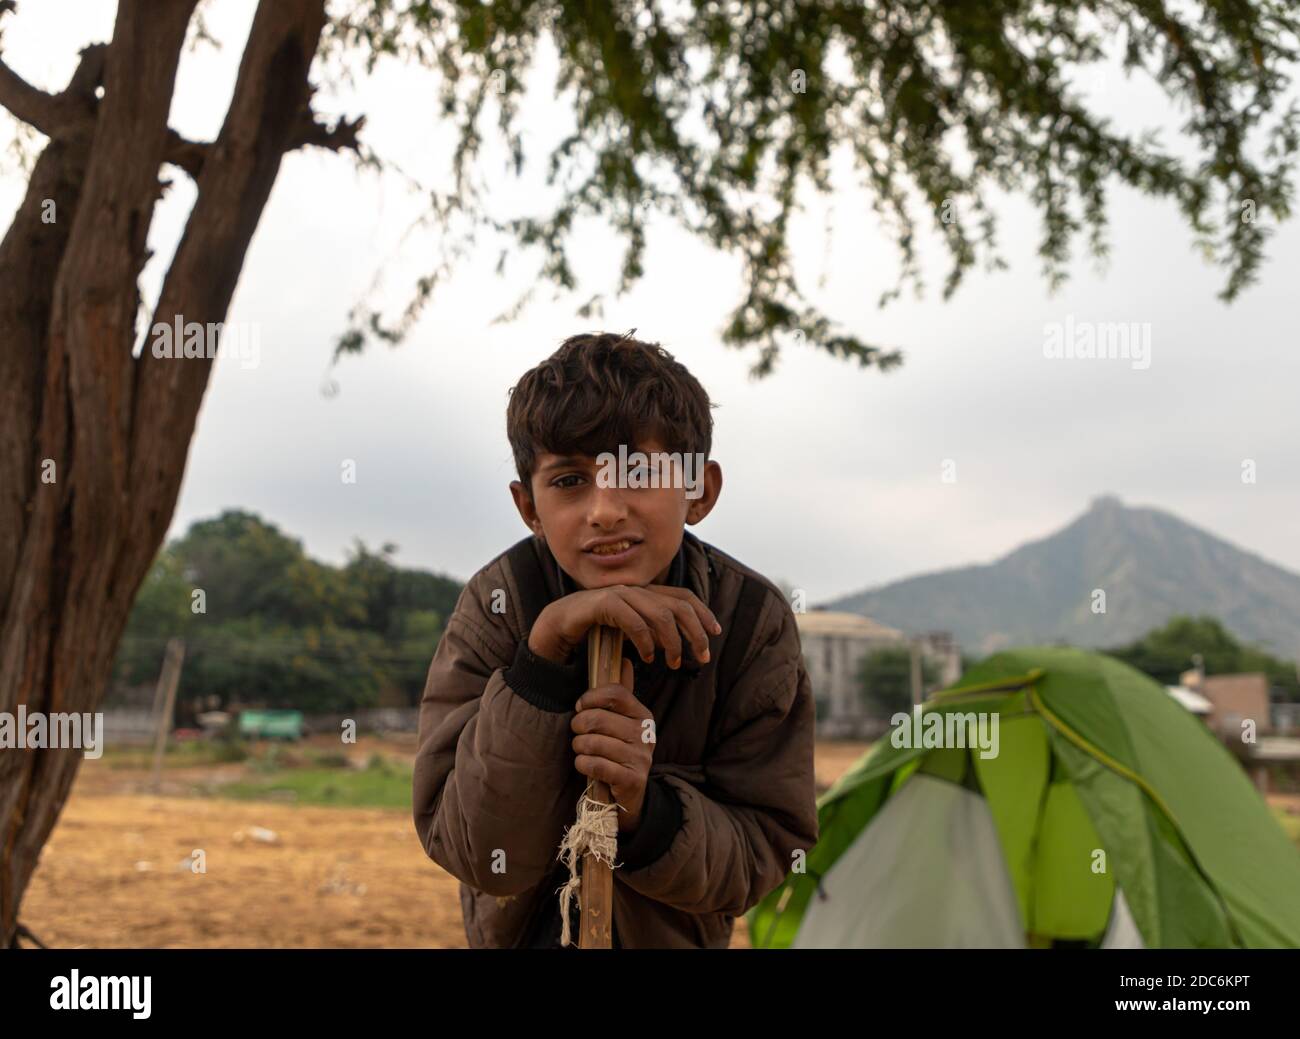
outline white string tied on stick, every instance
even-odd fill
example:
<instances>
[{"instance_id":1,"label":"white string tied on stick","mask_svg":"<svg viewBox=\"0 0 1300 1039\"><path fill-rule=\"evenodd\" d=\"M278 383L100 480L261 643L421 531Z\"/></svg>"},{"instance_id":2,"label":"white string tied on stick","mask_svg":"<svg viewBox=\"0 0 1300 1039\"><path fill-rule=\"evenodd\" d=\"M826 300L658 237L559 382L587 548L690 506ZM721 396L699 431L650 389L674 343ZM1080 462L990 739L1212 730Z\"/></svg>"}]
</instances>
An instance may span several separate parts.
<instances>
[{"instance_id":1,"label":"white string tied on stick","mask_svg":"<svg viewBox=\"0 0 1300 1039\"><path fill-rule=\"evenodd\" d=\"M559 890L562 927L561 946L566 947L571 943L570 907L581 886L581 865L584 854L589 854L612 869L616 868L615 858L618 844L618 811L622 806L595 800L590 795L591 781L579 800L575 823L567 828L557 856L569 868L570 878Z\"/></svg>"}]
</instances>

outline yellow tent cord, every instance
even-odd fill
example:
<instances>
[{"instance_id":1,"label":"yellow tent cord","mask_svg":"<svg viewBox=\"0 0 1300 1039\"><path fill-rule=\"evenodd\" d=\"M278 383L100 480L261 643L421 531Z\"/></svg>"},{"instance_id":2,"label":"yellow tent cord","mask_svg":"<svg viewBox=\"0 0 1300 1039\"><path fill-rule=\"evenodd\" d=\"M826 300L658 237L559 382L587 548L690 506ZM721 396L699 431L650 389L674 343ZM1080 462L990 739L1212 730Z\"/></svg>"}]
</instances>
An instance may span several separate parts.
<instances>
[{"instance_id":1,"label":"yellow tent cord","mask_svg":"<svg viewBox=\"0 0 1300 1039\"><path fill-rule=\"evenodd\" d=\"M935 702L945 702L949 699L974 694L986 694L1001 691L1013 692L1033 683L1044 674L1043 668L1035 668L1023 675L1009 679L1004 678L967 686L957 686L931 694L931 700Z\"/></svg>"},{"instance_id":2,"label":"yellow tent cord","mask_svg":"<svg viewBox=\"0 0 1300 1039\"><path fill-rule=\"evenodd\" d=\"M1171 809L1155 790L1140 776L1092 744L1070 727L1044 704L1036 684L1029 686L1029 695L1036 709L1056 727L1063 735L1086 753L1095 758L1117 773L1133 782L1149 796L1172 822L1181 835L1182 829Z\"/></svg>"}]
</instances>

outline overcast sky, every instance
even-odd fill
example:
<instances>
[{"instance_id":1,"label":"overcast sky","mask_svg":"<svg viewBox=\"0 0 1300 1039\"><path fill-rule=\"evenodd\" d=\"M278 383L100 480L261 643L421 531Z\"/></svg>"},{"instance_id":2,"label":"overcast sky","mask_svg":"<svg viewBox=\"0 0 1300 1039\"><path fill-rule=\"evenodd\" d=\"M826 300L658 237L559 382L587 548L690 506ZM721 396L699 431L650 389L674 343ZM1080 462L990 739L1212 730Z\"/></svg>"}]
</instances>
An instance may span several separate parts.
<instances>
[{"instance_id":1,"label":"overcast sky","mask_svg":"<svg viewBox=\"0 0 1300 1039\"><path fill-rule=\"evenodd\" d=\"M437 240L402 236L420 208L396 179L357 173L347 157L305 151L288 156L248 257L229 320L260 326L260 365L244 370L236 357L219 360L205 400L171 534L231 506L253 510L301 540L314 557L341 562L353 538L400 546L399 560L464 578L527 532L507 492L514 471L503 423L508 388L571 333L605 328L660 342L696 374L716 402L714 454L725 472L722 499L695 533L769 576L804 589L812 603L917 572L988 561L1066 524L1102 492L1166 510L1290 569L1300 571L1300 367L1295 312L1300 230L1294 222L1277 229L1262 280L1229 308L1215 300L1224 276L1200 259L1174 207L1118 188L1111 196L1112 257L1103 272L1081 257L1066 288L1049 297L1035 253L1039 223L1025 202L999 199L1006 273L972 273L952 302L938 298L947 258L930 240L924 267L932 291L879 310L875 301L897 276L897 258L845 161L829 200L810 194L794 240L802 285L825 313L869 341L905 349L905 367L883 376L790 343L774 376L757 383L746 376L755 355L723 348L718 333L742 290L739 265L664 220L652 224L642 283L595 322L574 316L580 300L613 286L623 244L605 227L590 225L575 242L578 296L552 303L549 285L514 324L489 323L528 286L538 258L524 255L499 279L494 246L471 257L442 289L406 345L346 360L336 369L337 395L321 393L333 342L381 263L395 300L432 259ZM445 168L451 140L436 117L435 81L424 71L390 69L340 97L341 110L370 118L364 138L381 154L434 181ZM81 45L110 36L113 5L100 0L24 2L4 33L5 58L15 69L49 90L63 87ZM225 47L185 55L172 124L194 137L211 137L219 127L253 6L252 0L213 0L208 23ZM1048 360L1043 355L1045 325L1078 321L1149 323L1152 359L1144 371L1123 360ZM1150 83L1108 74L1082 80L1097 105L1126 127L1159 126L1174 141L1179 115ZM553 99L551 56L542 54L525 112L526 143L539 159L569 126L566 109ZM155 222L146 294L153 294L193 196L180 174ZM503 175L496 151L485 163L498 212L523 211L540 181L536 161L523 184ZM9 161L0 177L0 219L7 226L25 183ZM1242 460L1257 463L1257 484L1241 483ZM357 483L339 478L343 459L356 461ZM955 462L956 482L940 479L945 458Z\"/></svg>"}]
</instances>

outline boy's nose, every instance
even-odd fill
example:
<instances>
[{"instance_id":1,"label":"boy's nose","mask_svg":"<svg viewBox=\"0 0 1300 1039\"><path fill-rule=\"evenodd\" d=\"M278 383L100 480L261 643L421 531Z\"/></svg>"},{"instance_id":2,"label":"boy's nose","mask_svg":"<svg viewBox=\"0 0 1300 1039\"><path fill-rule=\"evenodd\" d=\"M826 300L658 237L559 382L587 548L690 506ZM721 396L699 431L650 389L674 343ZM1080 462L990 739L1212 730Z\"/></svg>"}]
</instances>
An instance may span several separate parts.
<instances>
[{"instance_id":1,"label":"boy's nose","mask_svg":"<svg viewBox=\"0 0 1300 1039\"><path fill-rule=\"evenodd\" d=\"M589 514L589 521L595 526L606 527L627 515L628 511L624 497L625 489L614 487L596 487L593 492Z\"/></svg>"}]
</instances>

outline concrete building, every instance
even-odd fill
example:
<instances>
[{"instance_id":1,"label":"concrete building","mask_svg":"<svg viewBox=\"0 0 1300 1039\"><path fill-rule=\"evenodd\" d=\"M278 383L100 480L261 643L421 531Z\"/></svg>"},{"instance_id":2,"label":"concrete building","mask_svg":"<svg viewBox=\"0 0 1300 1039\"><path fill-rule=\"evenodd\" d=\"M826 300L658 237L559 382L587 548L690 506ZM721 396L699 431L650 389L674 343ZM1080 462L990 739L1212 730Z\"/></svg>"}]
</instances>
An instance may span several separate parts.
<instances>
[{"instance_id":1,"label":"concrete building","mask_svg":"<svg viewBox=\"0 0 1300 1039\"><path fill-rule=\"evenodd\" d=\"M826 736L852 736L873 735L887 719L872 719L865 708L858 672L863 659L872 652L886 648L908 648L913 637L903 631L886 626L859 614L814 609L796 615L806 667L818 706L820 734ZM961 676L961 657L957 645L947 632L932 632L915 637L923 654L939 671L939 688L952 684Z\"/></svg>"},{"instance_id":2,"label":"concrete building","mask_svg":"<svg viewBox=\"0 0 1300 1039\"><path fill-rule=\"evenodd\" d=\"M1271 792L1276 777L1289 773L1291 784L1300 773L1300 740L1290 736L1292 718L1288 706L1270 703L1270 685L1267 675L1259 672L1234 674L1207 675L1198 667L1183 673L1182 684L1199 692L1213 706L1205 719L1207 725L1238 759L1262 794Z\"/></svg>"},{"instance_id":3,"label":"concrete building","mask_svg":"<svg viewBox=\"0 0 1300 1039\"><path fill-rule=\"evenodd\" d=\"M1253 721L1258 734L1271 733L1272 725L1268 677L1260 672L1233 674L1206 675L1194 669L1182 674L1183 684L1204 696L1213 706L1205 720L1210 729L1223 739L1241 740L1244 721Z\"/></svg>"},{"instance_id":4,"label":"concrete building","mask_svg":"<svg viewBox=\"0 0 1300 1039\"><path fill-rule=\"evenodd\" d=\"M1176 700L1190 712L1204 720L1209 716L1213 709L1213 705L1209 699L1194 690L1182 685L1170 685L1165 687L1170 696Z\"/></svg>"}]
</instances>

